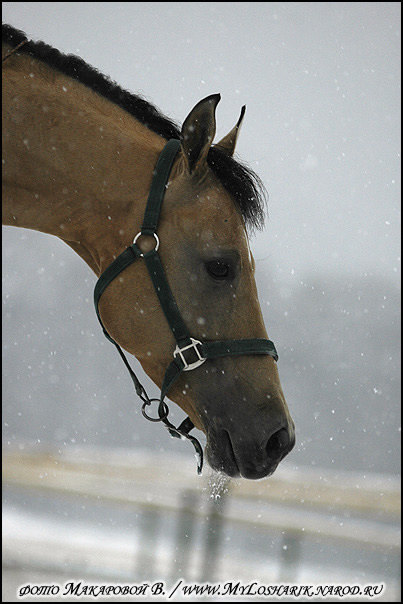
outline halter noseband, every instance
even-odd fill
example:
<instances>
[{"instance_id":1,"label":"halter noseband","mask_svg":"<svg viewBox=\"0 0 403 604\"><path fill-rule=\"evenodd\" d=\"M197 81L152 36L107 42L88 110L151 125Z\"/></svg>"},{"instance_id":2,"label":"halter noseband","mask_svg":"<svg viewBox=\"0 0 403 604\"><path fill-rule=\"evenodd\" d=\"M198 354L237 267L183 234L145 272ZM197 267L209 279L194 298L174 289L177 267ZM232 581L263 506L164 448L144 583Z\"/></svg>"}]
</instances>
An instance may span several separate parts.
<instances>
[{"instance_id":1,"label":"halter noseband","mask_svg":"<svg viewBox=\"0 0 403 604\"><path fill-rule=\"evenodd\" d=\"M132 378L137 393L143 402L142 411L145 418L154 422L163 421L172 436L180 438L184 437L191 441L198 456L198 474L201 474L203 463L203 450L198 440L189 434L194 425L188 416L177 428L168 419L169 409L164 400L169 390L182 372L194 370L209 359L227 356L258 354L271 355L277 362L278 358L276 349L272 341L260 338L217 341L200 341L191 337L187 327L183 320L167 280L158 252L159 242L157 230L161 208L167 183L174 160L180 147L180 140L172 139L167 142L158 159L148 198L141 231L135 237L132 245L122 252L102 274L97 281L94 292L94 301L96 313L105 335L116 347ZM149 398L144 388L131 368L123 351L107 332L100 317L99 308L99 301L107 286L126 268L140 258L144 260L167 321L176 340L176 347L173 353L173 358L166 371L159 399ZM137 245L137 241L142 234L154 237L156 243L153 250L143 253ZM158 402L158 418L153 418L147 414L146 409L153 402Z\"/></svg>"}]
</instances>

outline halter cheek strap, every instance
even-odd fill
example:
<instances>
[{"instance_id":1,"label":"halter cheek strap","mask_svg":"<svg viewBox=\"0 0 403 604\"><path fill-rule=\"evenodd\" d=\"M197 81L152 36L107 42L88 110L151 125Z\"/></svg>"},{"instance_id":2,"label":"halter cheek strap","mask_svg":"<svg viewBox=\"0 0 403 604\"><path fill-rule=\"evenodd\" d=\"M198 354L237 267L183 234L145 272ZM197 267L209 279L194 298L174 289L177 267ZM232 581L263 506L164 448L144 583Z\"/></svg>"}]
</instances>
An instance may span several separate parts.
<instances>
[{"instance_id":1,"label":"halter cheek strap","mask_svg":"<svg viewBox=\"0 0 403 604\"><path fill-rule=\"evenodd\" d=\"M159 243L157 232L161 208L170 172L175 158L180 147L180 140L170 139L158 158L147 202L142 228L134 239L133 244L118 256L99 278L95 286L94 297L95 310L105 335L116 347L131 376L137 394L143 402L142 411L144 417L151 421L164 423L172 436L180 438L184 437L192 442L198 457L198 473L201 474L203 463L203 450L198 440L189 433L195 426L188 416L177 428L168 419L169 409L164 400L172 386L183 372L196 369L208 360L220 357L256 354L271 355L277 362L278 358L275 346L270 340L257 338L236 340L210 341L205 342L192 338L180 312L168 282L158 253ZM165 316L176 341L176 347L173 353L173 359L166 370L159 399L149 398L144 388L131 368L123 351L107 332L102 322L99 311L99 301L106 288L127 267L140 258L144 261ZM155 246L152 251L144 253L138 248L137 241L141 235L154 236ZM154 402L158 402L158 417L151 417L146 410Z\"/></svg>"}]
</instances>

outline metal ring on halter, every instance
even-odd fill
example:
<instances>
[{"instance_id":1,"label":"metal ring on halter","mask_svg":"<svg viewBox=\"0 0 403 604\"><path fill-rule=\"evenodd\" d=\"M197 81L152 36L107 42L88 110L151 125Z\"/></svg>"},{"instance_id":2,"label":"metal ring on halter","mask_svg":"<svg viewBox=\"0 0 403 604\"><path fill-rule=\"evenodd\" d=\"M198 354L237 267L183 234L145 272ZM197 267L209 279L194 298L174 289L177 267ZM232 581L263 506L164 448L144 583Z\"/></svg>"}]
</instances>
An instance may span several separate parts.
<instances>
[{"instance_id":1,"label":"metal ring on halter","mask_svg":"<svg viewBox=\"0 0 403 604\"><path fill-rule=\"evenodd\" d=\"M154 248L154 251L158 251L160 243L159 239L156 233L155 232L151 234L144 234L140 231L134 238L133 243L133 245L135 245L140 236L144 235L145 236L153 236L155 240L156 244ZM142 252L140 252L140 257L144 257L144 253Z\"/></svg>"},{"instance_id":2,"label":"metal ring on halter","mask_svg":"<svg viewBox=\"0 0 403 604\"><path fill-rule=\"evenodd\" d=\"M158 398L152 398L145 402L144 403L141 408L142 413L144 417L148 420L152 422L158 422L163 421L167 418L169 413L169 409L166 403ZM157 402L162 406L163 410L163 415L159 415L159 417L158 418L154 418L150 416L146 413L145 408L151 404L153 402ZM158 411L159 413L159 408Z\"/></svg>"}]
</instances>

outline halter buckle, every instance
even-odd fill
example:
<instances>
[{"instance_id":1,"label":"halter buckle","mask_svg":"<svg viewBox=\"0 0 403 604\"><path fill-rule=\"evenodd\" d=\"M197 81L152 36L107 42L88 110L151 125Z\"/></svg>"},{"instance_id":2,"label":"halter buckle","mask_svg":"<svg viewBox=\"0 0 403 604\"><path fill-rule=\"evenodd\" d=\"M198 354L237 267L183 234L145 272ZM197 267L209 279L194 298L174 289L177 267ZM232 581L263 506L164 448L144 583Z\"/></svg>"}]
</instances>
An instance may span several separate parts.
<instances>
[{"instance_id":1,"label":"halter buckle","mask_svg":"<svg viewBox=\"0 0 403 604\"><path fill-rule=\"evenodd\" d=\"M173 354L175 358L179 355L180 358L184 366L182 371L189 371L194 369L198 367L204 363L207 359L202 356L197 346L202 346L201 342L190 337L191 343L188 345L181 348L177 345ZM195 361L189 362L186 359L183 353L189 350L193 350L196 356L197 357Z\"/></svg>"}]
</instances>

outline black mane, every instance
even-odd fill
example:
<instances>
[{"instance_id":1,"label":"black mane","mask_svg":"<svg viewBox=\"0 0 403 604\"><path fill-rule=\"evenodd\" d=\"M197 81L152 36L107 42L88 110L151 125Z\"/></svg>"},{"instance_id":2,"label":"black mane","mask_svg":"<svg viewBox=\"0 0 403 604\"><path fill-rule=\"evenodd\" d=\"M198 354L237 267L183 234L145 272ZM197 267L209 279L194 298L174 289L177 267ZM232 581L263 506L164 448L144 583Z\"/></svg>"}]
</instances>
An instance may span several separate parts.
<instances>
[{"instance_id":1,"label":"black mane","mask_svg":"<svg viewBox=\"0 0 403 604\"><path fill-rule=\"evenodd\" d=\"M180 130L177 124L161 114L152 104L139 96L122 89L113 81L75 55L65 54L40 41L36 42L29 41L24 33L8 25L2 25L2 42L14 47L25 41L17 52L27 54L45 63L49 66L78 81L125 110L152 131L166 139L175 138L180 138ZM234 200L236 206L240 211L246 226L251 229L263 227L266 193L264 186L259 177L249 168L230 157L218 148L213 146L210 150L208 156L208 163L211 169Z\"/></svg>"}]
</instances>

